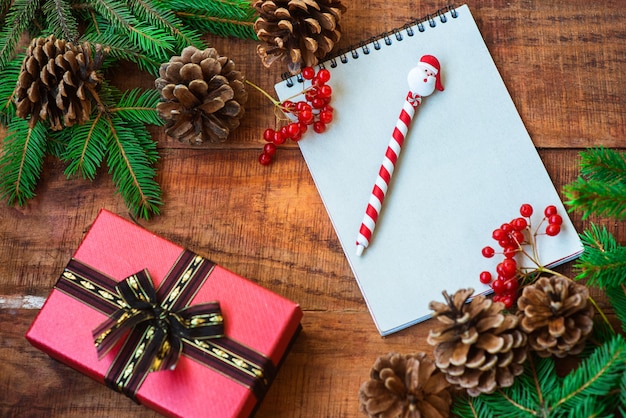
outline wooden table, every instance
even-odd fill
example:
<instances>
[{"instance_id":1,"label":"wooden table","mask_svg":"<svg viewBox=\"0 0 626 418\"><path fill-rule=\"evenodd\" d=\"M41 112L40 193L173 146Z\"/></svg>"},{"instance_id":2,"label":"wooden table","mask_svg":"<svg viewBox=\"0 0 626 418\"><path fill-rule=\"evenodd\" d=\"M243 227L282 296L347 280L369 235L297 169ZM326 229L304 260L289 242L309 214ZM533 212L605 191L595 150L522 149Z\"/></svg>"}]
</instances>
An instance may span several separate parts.
<instances>
[{"instance_id":1,"label":"wooden table","mask_svg":"<svg viewBox=\"0 0 626 418\"><path fill-rule=\"evenodd\" d=\"M358 391L376 357L393 350L405 353L432 350L425 340L430 324L426 322L383 339L378 335L299 150L294 146L279 150L275 162L266 168L256 161L263 145L262 130L275 124L271 105L262 95L251 92L245 120L227 143L191 147L167 138L160 127L152 130L159 147L158 180L163 190L164 205L161 215L140 224L154 232L191 249L300 304L304 311L303 330L256 416L261 417L359 417ZM626 12L619 0L528 0L512 2L501 0L468 0L471 10L516 105L557 188L575 179L579 172L578 151L591 146L623 147L626 134ZM153 417L152 412L59 363L29 345L23 337L37 311L101 207L128 217L128 212L105 170L92 182L65 178L60 161L47 159L35 198L23 207L0 207L0 416L39 417ZM343 34L339 47L344 47L438 9L445 4L435 1L343 0L348 9L342 22ZM229 55L252 81L271 91L284 68L264 69L255 53L256 42L208 37L208 41L224 55ZM151 87L154 80L145 74L124 69L124 78L117 77L119 86ZM604 219L609 230L622 240L626 239L624 224ZM582 221L579 212L571 216L580 231L597 218Z\"/></svg>"}]
</instances>

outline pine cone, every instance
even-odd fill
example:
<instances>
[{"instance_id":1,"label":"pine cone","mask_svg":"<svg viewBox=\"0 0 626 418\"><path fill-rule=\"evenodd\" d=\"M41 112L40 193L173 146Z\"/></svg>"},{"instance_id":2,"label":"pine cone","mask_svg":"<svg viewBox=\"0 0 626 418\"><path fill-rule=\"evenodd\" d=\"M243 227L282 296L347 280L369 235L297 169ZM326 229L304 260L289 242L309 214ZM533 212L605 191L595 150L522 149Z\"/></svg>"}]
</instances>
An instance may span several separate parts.
<instances>
[{"instance_id":1,"label":"pine cone","mask_svg":"<svg viewBox=\"0 0 626 418\"><path fill-rule=\"evenodd\" d=\"M237 128L244 113L244 105L248 97L245 87L245 79L241 72L236 70L234 62L226 57L220 56L214 48L200 50L190 45L183 50L181 56L173 56L169 62L160 66L160 77L154 82L161 95L161 101L157 106L158 113L167 122L165 130L168 135L179 140L194 143L225 141L231 131Z\"/></svg>"},{"instance_id":2,"label":"pine cone","mask_svg":"<svg viewBox=\"0 0 626 418\"><path fill-rule=\"evenodd\" d=\"M465 389L470 396L477 396L483 393L492 393L497 387L508 387L512 385L515 377L523 373L523 363L526 359L526 335L518 329L518 319L515 315L502 313L504 306L501 302L495 302L481 295L475 296L470 303L465 303L473 293L473 289L460 289L451 298L447 293L443 292L446 303L431 302L429 306L434 312L434 316L438 321L438 326L430 331L427 342L435 347L434 356L437 367L445 374L448 381L459 388Z\"/></svg>"},{"instance_id":3,"label":"pine cone","mask_svg":"<svg viewBox=\"0 0 626 418\"><path fill-rule=\"evenodd\" d=\"M100 45L95 45L95 54L92 58L91 46L87 43L76 46L52 35L46 38L35 38L28 47L15 92L16 102L16 115L24 119L30 118L29 124L32 128L39 120L48 120L53 130L61 130L64 126L69 127L75 124L81 124L90 119L92 100L99 102L97 87L104 81L97 71L101 66L107 51Z\"/></svg>"},{"instance_id":4,"label":"pine cone","mask_svg":"<svg viewBox=\"0 0 626 418\"><path fill-rule=\"evenodd\" d=\"M253 25L259 40L266 44L257 46L257 52L261 58L264 65L268 67L276 60L287 61L288 70L293 74L298 73L302 67L315 65L331 51L339 40L341 35L340 20L342 15L346 10L339 0L255 0L253 6L260 15Z\"/></svg>"},{"instance_id":5,"label":"pine cone","mask_svg":"<svg viewBox=\"0 0 626 418\"><path fill-rule=\"evenodd\" d=\"M518 301L521 329L528 333L529 347L542 357L548 357L554 355L561 358L570 355L578 354L583 350L586 338L592 330L594 310L593 306L588 302L589 294L587 287L562 277L554 276L550 277L542 277L533 284L525 287L521 296Z\"/></svg>"},{"instance_id":6,"label":"pine cone","mask_svg":"<svg viewBox=\"0 0 626 418\"><path fill-rule=\"evenodd\" d=\"M449 390L450 386L445 377L436 367L433 361L424 353L411 354L404 356L397 353L390 353L377 359L370 373L370 379L362 384L359 391L359 396L361 411L369 417L374 418L419 418L423 417L442 418L450 416L451 394Z\"/></svg>"}]
</instances>

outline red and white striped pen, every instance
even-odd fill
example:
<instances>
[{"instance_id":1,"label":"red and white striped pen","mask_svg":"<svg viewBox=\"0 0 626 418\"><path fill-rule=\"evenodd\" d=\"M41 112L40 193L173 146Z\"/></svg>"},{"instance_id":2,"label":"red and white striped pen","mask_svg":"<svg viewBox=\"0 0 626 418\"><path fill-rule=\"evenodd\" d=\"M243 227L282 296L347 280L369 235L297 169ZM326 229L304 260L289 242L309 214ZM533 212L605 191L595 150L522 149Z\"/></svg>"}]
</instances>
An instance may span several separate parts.
<instances>
[{"instance_id":1,"label":"red and white striped pen","mask_svg":"<svg viewBox=\"0 0 626 418\"><path fill-rule=\"evenodd\" d=\"M421 103L423 97L430 96L435 90L443 91L440 75L440 64L437 58L431 55L425 55L420 58L418 65L409 72L407 78L409 90L394 129L376 180L364 215L356 242L359 257L369 245L394 169L410 124L416 109Z\"/></svg>"}]
</instances>

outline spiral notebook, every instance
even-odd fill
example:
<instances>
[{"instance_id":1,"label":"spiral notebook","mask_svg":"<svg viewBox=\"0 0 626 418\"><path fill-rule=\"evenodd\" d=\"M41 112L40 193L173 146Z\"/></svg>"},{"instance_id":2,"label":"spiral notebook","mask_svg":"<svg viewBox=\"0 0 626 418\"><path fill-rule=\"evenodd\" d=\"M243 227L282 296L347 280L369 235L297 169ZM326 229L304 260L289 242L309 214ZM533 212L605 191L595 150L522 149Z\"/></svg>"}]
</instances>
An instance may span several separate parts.
<instances>
[{"instance_id":1,"label":"spiral notebook","mask_svg":"<svg viewBox=\"0 0 626 418\"><path fill-rule=\"evenodd\" d=\"M482 270L494 271L499 258L486 259L480 254L483 246L495 244L490 235L494 229L518 216L522 203L531 203L539 213L548 205L556 205L564 220L561 234L555 237L540 236L538 240L540 259L544 265L555 265L573 259L583 251L580 239L527 132L467 6L448 7L374 39L368 40L321 64L331 72L332 104L335 110L334 120L323 135L309 133L298 143L377 328L383 336L430 318L429 301L443 301L442 290L452 293L461 288L474 288L477 293L487 293L491 289L478 281ZM432 54L439 59L444 90L424 98L412 121L369 247L361 256L357 256L355 242L366 206L389 140L407 93L407 74L424 54ZM295 76L276 84L275 88L280 99L284 100L302 89L302 80Z\"/></svg>"}]
</instances>

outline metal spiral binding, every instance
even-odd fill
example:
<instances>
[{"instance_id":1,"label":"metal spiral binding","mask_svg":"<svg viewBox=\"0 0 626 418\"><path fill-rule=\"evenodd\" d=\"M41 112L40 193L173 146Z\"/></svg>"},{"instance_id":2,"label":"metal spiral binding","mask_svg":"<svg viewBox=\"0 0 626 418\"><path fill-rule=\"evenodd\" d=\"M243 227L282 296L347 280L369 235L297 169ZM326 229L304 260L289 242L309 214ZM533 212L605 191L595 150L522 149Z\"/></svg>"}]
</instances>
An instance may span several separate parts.
<instances>
[{"instance_id":1,"label":"metal spiral binding","mask_svg":"<svg viewBox=\"0 0 626 418\"><path fill-rule=\"evenodd\" d=\"M392 45L394 37L400 43L404 38L403 32L410 37L415 35L414 27L420 32L424 32L427 30L426 23L431 29L437 26L437 18L441 23L445 24L448 20L445 14L449 11L452 18L457 18L458 14L453 4L438 9L434 14L428 14L423 17L413 20L402 26L369 38L365 40L342 49L338 50L336 54L325 61L332 68L336 68L340 63L345 64L349 62L348 54L354 59L358 59L361 53L367 55L371 53L370 44L373 45L374 50L378 50L382 49L382 40L386 46ZM285 71L281 77L286 83L287 87L292 87L295 85L293 78L295 77L297 82L301 83L304 81L300 73L295 76ZM325 64L321 63L319 68L324 68Z\"/></svg>"}]
</instances>

